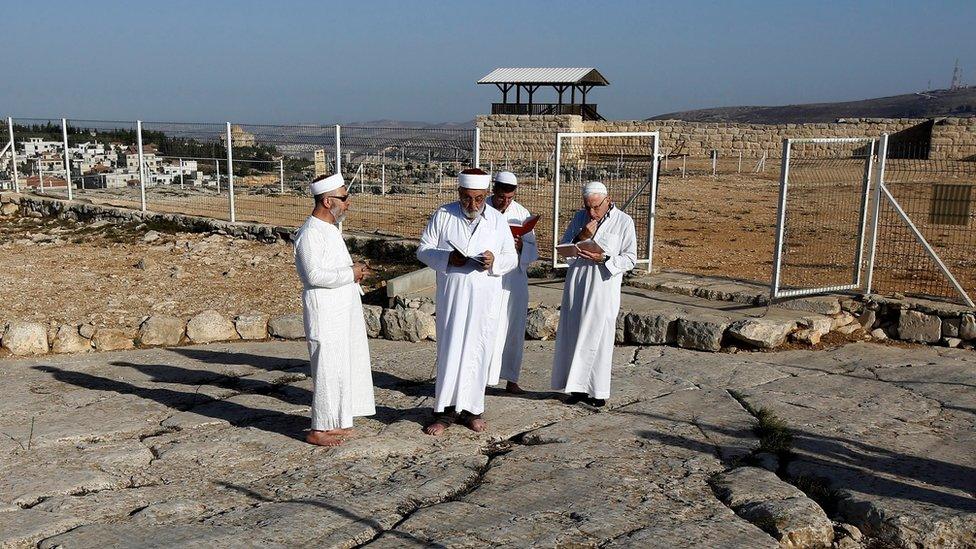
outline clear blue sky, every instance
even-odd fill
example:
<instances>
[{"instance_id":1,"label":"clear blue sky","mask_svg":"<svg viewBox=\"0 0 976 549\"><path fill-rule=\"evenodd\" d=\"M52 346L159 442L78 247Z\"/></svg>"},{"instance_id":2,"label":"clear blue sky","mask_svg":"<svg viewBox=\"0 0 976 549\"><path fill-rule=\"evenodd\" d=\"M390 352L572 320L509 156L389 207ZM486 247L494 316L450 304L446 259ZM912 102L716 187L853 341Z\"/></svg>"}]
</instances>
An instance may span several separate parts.
<instances>
[{"instance_id":1,"label":"clear blue sky","mask_svg":"<svg viewBox=\"0 0 976 549\"><path fill-rule=\"evenodd\" d=\"M72 116L77 118L322 123L388 119L462 122L486 111L499 94L493 86L475 86L476 80L497 66L595 66L612 82L589 97L608 118L640 118L671 111L713 106L777 104L858 99L923 90L930 79L934 88L947 87L955 57L959 57L966 83L976 84L976 1L793 2L789 1L715 2L530 1L450 2L386 1L325 2L160 0L153 2L58 1L4 1L0 52L0 113L24 116Z\"/></svg>"}]
</instances>

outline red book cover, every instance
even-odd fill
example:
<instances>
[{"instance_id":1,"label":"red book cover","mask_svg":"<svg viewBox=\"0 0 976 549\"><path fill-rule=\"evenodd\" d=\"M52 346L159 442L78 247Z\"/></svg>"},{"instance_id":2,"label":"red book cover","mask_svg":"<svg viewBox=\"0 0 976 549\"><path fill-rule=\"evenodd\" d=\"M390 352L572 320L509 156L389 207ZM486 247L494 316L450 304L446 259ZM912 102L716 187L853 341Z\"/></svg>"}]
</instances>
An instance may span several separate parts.
<instances>
[{"instance_id":1,"label":"red book cover","mask_svg":"<svg viewBox=\"0 0 976 549\"><path fill-rule=\"evenodd\" d=\"M541 215L535 215L528 218L522 225L510 224L510 226L513 236L523 236L533 230L541 217Z\"/></svg>"}]
</instances>

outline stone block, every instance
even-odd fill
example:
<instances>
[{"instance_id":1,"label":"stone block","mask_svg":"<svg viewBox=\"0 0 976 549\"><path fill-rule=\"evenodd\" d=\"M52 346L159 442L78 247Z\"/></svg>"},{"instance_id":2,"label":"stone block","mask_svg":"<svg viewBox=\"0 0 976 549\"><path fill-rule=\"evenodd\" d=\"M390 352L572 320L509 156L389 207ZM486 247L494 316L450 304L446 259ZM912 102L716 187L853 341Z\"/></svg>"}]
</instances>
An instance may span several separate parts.
<instances>
[{"instance_id":1,"label":"stone block","mask_svg":"<svg viewBox=\"0 0 976 549\"><path fill-rule=\"evenodd\" d=\"M399 307L384 310L381 316L381 328L383 337L390 340L416 342L436 337L436 324L433 317L416 309Z\"/></svg>"},{"instance_id":2,"label":"stone block","mask_svg":"<svg viewBox=\"0 0 976 549\"><path fill-rule=\"evenodd\" d=\"M47 329L43 324L31 322L10 321L2 338L2 346L15 355L19 356L38 355L47 353L49 349L48 344Z\"/></svg>"},{"instance_id":3,"label":"stone block","mask_svg":"<svg viewBox=\"0 0 976 549\"><path fill-rule=\"evenodd\" d=\"M942 320L942 333L943 337L954 338L958 338L960 334L961 319L957 318L948 318Z\"/></svg>"},{"instance_id":4,"label":"stone block","mask_svg":"<svg viewBox=\"0 0 976 549\"><path fill-rule=\"evenodd\" d=\"M776 320L768 318L748 318L733 323L728 329L729 334L736 339L762 349L771 349L781 346L785 341L787 337L796 327L796 322L791 320Z\"/></svg>"},{"instance_id":5,"label":"stone block","mask_svg":"<svg viewBox=\"0 0 976 549\"><path fill-rule=\"evenodd\" d=\"M367 335L370 338L376 338L381 337L382 333L381 317L383 312L383 307L372 305L364 305L363 307L364 319L366 327Z\"/></svg>"},{"instance_id":6,"label":"stone block","mask_svg":"<svg viewBox=\"0 0 976 549\"><path fill-rule=\"evenodd\" d=\"M62 324L58 329L53 339L51 347L51 351L55 353L74 353L87 352L91 350L92 345L90 340L80 335L77 326L66 324Z\"/></svg>"},{"instance_id":7,"label":"stone block","mask_svg":"<svg viewBox=\"0 0 976 549\"><path fill-rule=\"evenodd\" d=\"M559 323L559 311L545 307L541 307L529 311L527 315L526 334L527 339L538 340L546 340L551 339L555 336Z\"/></svg>"},{"instance_id":8,"label":"stone block","mask_svg":"<svg viewBox=\"0 0 976 549\"><path fill-rule=\"evenodd\" d=\"M234 323L223 316L215 310L206 310L192 317L186 327L186 334L189 339L195 343L207 343L217 341L226 341L239 339Z\"/></svg>"},{"instance_id":9,"label":"stone block","mask_svg":"<svg viewBox=\"0 0 976 549\"><path fill-rule=\"evenodd\" d=\"M960 324L959 337L966 340L971 340L976 339L976 315L967 314L962 316Z\"/></svg>"},{"instance_id":10,"label":"stone block","mask_svg":"<svg viewBox=\"0 0 976 549\"><path fill-rule=\"evenodd\" d=\"M676 337L675 330L675 322L677 318L676 313L631 312L625 316L625 329L627 342L638 344L652 344L661 345L674 343Z\"/></svg>"},{"instance_id":11,"label":"stone block","mask_svg":"<svg viewBox=\"0 0 976 549\"><path fill-rule=\"evenodd\" d=\"M174 346L179 345L185 332L185 325L183 319L177 317L166 315L152 315L141 324L139 334L140 343L144 345L149 345Z\"/></svg>"},{"instance_id":12,"label":"stone block","mask_svg":"<svg viewBox=\"0 0 976 549\"><path fill-rule=\"evenodd\" d=\"M251 311L237 316L234 321L236 331L242 340L260 340L268 338L268 325L269 315L259 311Z\"/></svg>"},{"instance_id":13,"label":"stone block","mask_svg":"<svg viewBox=\"0 0 976 549\"><path fill-rule=\"evenodd\" d=\"M291 313L272 317L268 323L268 330L271 335L278 338L287 339L301 339L306 337L304 323L304 319L302 313Z\"/></svg>"},{"instance_id":14,"label":"stone block","mask_svg":"<svg viewBox=\"0 0 976 549\"><path fill-rule=\"evenodd\" d=\"M699 316L701 317L678 317L675 322L675 342L679 347L703 351L718 352L721 348L722 338L728 325L728 320L722 317Z\"/></svg>"},{"instance_id":15,"label":"stone block","mask_svg":"<svg viewBox=\"0 0 976 549\"><path fill-rule=\"evenodd\" d=\"M101 351L109 351L131 349L135 347L134 341L132 335L125 330L114 328L97 328L93 336L92 341L96 350Z\"/></svg>"},{"instance_id":16,"label":"stone block","mask_svg":"<svg viewBox=\"0 0 976 549\"><path fill-rule=\"evenodd\" d=\"M793 310L805 311L830 316L841 312L840 300L836 297L830 296L813 296L793 299L788 299L776 304L780 307Z\"/></svg>"},{"instance_id":17,"label":"stone block","mask_svg":"<svg viewBox=\"0 0 976 549\"><path fill-rule=\"evenodd\" d=\"M898 339L920 343L934 343L939 342L942 336L942 322L939 317L912 310L901 310L898 318L897 329Z\"/></svg>"}]
</instances>

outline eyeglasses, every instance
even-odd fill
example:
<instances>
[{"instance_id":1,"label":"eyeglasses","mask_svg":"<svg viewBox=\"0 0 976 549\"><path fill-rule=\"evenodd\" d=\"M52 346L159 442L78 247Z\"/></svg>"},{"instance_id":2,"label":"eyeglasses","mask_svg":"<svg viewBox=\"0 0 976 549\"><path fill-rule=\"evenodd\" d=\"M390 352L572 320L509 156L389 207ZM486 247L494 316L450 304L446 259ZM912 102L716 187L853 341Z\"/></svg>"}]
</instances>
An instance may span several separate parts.
<instances>
[{"instance_id":1,"label":"eyeglasses","mask_svg":"<svg viewBox=\"0 0 976 549\"><path fill-rule=\"evenodd\" d=\"M347 193L346 195L340 196L331 196L327 198L329 198L336 199L343 202L347 201L350 198L351 194Z\"/></svg>"},{"instance_id":2,"label":"eyeglasses","mask_svg":"<svg viewBox=\"0 0 976 549\"><path fill-rule=\"evenodd\" d=\"M587 205L586 204L584 200L583 207L584 209L589 210L597 210L603 206L607 201L610 197L608 196L606 197L605 197L603 201L592 207Z\"/></svg>"},{"instance_id":3,"label":"eyeglasses","mask_svg":"<svg viewBox=\"0 0 976 549\"><path fill-rule=\"evenodd\" d=\"M459 197L459 201L463 204L479 204L484 202L486 198L486 195L479 195L471 197L472 196L463 196L463 195Z\"/></svg>"}]
</instances>

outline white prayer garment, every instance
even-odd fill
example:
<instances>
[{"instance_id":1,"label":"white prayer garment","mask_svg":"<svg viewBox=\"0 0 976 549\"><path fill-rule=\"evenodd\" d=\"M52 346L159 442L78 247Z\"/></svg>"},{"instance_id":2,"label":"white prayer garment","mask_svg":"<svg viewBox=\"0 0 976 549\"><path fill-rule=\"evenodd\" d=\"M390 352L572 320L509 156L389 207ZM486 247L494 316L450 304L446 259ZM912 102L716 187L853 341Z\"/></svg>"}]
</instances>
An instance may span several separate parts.
<instances>
[{"instance_id":1,"label":"white prayer garment","mask_svg":"<svg viewBox=\"0 0 976 549\"><path fill-rule=\"evenodd\" d=\"M435 412L439 413L449 406L454 406L456 412L466 411L476 415L484 411L484 396L498 324L503 275L517 266L518 256L506 217L487 205L474 221L468 221L459 201L441 207L434 213L422 235L417 253L418 259L436 272L436 306L437 372L435 391ZM467 256L477 256L488 250L494 255L494 262L490 271L482 271L482 266L470 260L461 268L448 265L452 248L450 242L458 245Z\"/></svg>"},{"instance_id":2,"label":"white prayer garment","mask_svg":"<svg viewBox=\"0 0 976 549\"><path fill-rule=\"evenodd\" d=\"M538 259L536 234L532 231L522 237L523 245L516 268L502 276L502 288L498 332L492 357L488 385L497 385L503 377L507 381L518 382L523 355L527 311L529 295L527 269L532 262ZM510 224L522 224L531 217L530 212L517 202L513 200L502 214Z\"/></svg>"},{"instance_id":3,"label":"white prayer garment","mask_svg":"<svg viewBox=\"0 0 976 549\"><path fill-rule=\"evenodd\" d=\"M623 273L635 267L637 256L637 243L634 223L631 217L616 207L611 207L592 238L610 258L602 264L582 257L567 259L569 265L564 286L551 383L552 389L568 393L576 392L587 393L591 398L608 399L610 392L611 366L616 330L616 321L619 310ZM585 209L576 213L560 242L571 242L591 219Z\"/></svg>"},{"instance_id":4,"label":"white prayer garment","mask_svg":"<svg viewBox=\"0 0 976 549\"><path fill-rule=\"evenodd\" d=\"M353 263L338 227L313 216L308 218L298 233L295 246L296 269L303 286L304 322L314 384L311 418L313 430L327 430L352 427L353 417L373 415L375 411L369 352L359 284L354 281Z\"/></svg>"}]
</instances>

